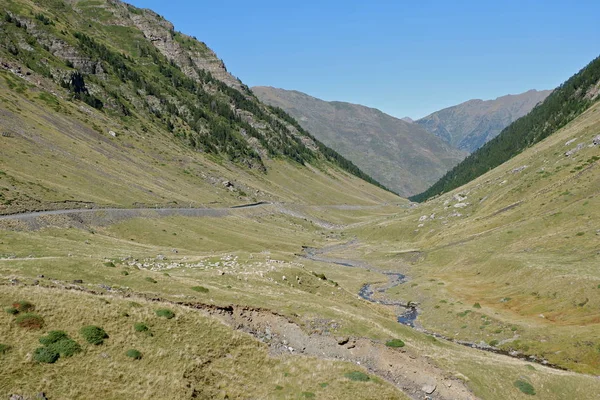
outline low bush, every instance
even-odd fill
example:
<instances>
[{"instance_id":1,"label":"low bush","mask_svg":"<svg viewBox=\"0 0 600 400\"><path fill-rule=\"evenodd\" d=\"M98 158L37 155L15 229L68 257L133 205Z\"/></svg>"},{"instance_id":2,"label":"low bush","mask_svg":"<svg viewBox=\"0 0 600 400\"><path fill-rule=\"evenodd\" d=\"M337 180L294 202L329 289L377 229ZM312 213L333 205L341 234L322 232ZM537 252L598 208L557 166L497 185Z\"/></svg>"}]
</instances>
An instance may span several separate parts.
<instances>
[{"instance_id":1,"label":"low bush","mask_svg":"<svg viewBox=\"0 0 600 400\"><path fill-rule=\"evenodd\" d=\"M38 357L37 361L41 362L52 363L57 360L51 361L54 357L54 354L58 354L59 357L70 357L78 353L82 350L80 345L69 337L67 333L63 331L55 330L57 331L50 331L47 335L40 338L39 342L45 346L36 350Z\"/></svg>"},{"instance_id":2,"label":"low bush","mask_svg":"<svg viewBox=\"0 0 600 400\"><path fill-rule=\"evenodd\" d=\"M153 284L159 283L156 280L150 277L146 277L145 280L151 283L155 283Z\"/></svg>"},{"instance_id":3,"label":"low bush","mask_svg":"<svg viewBox=\"0 0 600 400\"><path fill-rule=\"evenodd\" d=\"M474 307L472 308L481 309L481 307L480 302L479 304L478 302L474 304L473 306Z\"/></svg>"},{"instance_id":4,"label":"low bush","mask_svg":"<svg viewBox=\"0 0 600 400\"><path fill-rule=\"evenodd\" d=\"M147 332L149 331L149 327L144 323L135 323L134 326L135 331L138 332Z\"/></svg>"},{"instance_id":5,"label":"low bush","mask_svg":"<svg viewBox=\"0 0 600 400\"><path fill-rule=\"evenodd\" d=\"M489 345L493 347L498 345L499 343L499 341L495 339L493 341L492 339L489 343Z\"/></svg>"},{"instance_id":6,"label":"low bush","mask_svg":"<svg viewBox=\"0 0 600 400\"><path fill-rule=\"evenodd\" d=\"M128 276L129 274L129 272L125 270L121 271L120 274L124 276Z\"/></svg>"},{"instance_id":7,"label":"low bush","mask_svg":"<svg viewBox=\"0 0 600 400\"><path fill-rule=\"evenodd\" d=\"M193 290L202 293L208 293L209 291L209 289L202 286L195 286L191 288Z\"/></svg>"},{"instance_id":8,"label":"low bush","mask_svg":"<svg viewBox=\"0 0 600 400\"><path fill-rule=\"evenodd\" d=\"M44 363L50 363L48 364L55 363L59 358L59 353L47 347L40 347L35 350L33 355L33 359L37 362Z\"/></svg>"},{"instance_id":9,"label":"low bush","mask_svg":"<svg viewBox=\"0 0 600 400\"><path fill-rule=\"evenodd\" d=\"M22 328L31 329L41 329L44 325L44 321L42 317L36 314L30 313L24 313L26 314L21 314L16 317L15 321L18 326Z\"/></svg>"},{"instance_id":10,"label":"low bush","mask_svg":"<svg viewBox=\"0 0 600 400\"><path fill-rule=\"evenodd\" d=\"M142 353L135 349L130 349L126 351L126 356L132 358L136 360L138 360L142 358Z\"/></svg>"},{"instance_id":11,"label":"low bush","mask_svg":"<svg viewBox=\"0 0 600 400\"><path fill-rule=\"evenodd\" d=\"M386 346L389 347L396 348L400 348L405 346L405 344L402 340L398 339L393 339L386 342Z\"/></svg>"},{"instance_id":12,"label":"low bush","mask_svg":"<svg viewBox=\"0 0 600 400\"><path fill-rule=\"evenodd\" d=\"M67 338L58 341L47 346L51 350L55 351L57 353L62 357L70 357L78 353L82 350L80 345L72 339L67 337Z\"/></svg>"},{"instance_id":13,"label":"low bush","mask_svg":"<svg viewBox=\"0 0 600 400\"><path fill-rule=\"evenodd\" d=\"M69 337L67 333L63 331L55 330L56 331L52 331L48 332L47 336L44 336L39 339L40 343L47 346L57 342L64 339L68 339Z\"/></svg>"},{"instance_id":14,"label":"low bush","mask_svg":"<svg viewBox=\"0 0 600 400\"><path fill-rule=\"evenodd\" d=\"M6 313L13 315L15 315L19 313L18 309L17 309L13 307L6 307L5 310Z\"/></svg>"},{"instance_id":15,"label":"low bush","mask_svg":"<svg viewBox=\"0 0 600 400\"><path fill-rule=\"evenodd\" d=\"M529 395L535 395L536 393L534 388L530 383L520 380L518 380L514 382L514 386L519 389L522 393Z\"/></svg>"},{"instance_id":16,"label":"low bush","mask_svg":"<svg viewBox=\"0 0 600 400\"><path fill-rule=\"evenodd\" d=\"M366 374L362 372L358 371L355 371L347 373L344 376L349 379L353 381L369 381L370 377Z\"/></svg>"},{"instance_id":17,"label":"low bush","mask_svg":"<svg viewBox=\"0 0 600 400\"><path fill-rule=\"evenodd\" d=\"M105 262L104 265L104 266L112 268L115 268L116 267L114 263L110 261L109 262Z\"/></svg>"},{"instance_id":18,"label":"low bush","mask_svg":"<svg viewBox=\"0 0 600 400\"><path fill-rule=\"evenodd\" d=\"M16 309L20 312L25 312L23 313L31 312L35 310L35 305L27 301L19 301L12 304L12 307Z\"/></svg>"},{"instance_id":19,"label":"low bush","mask_svg":"<svg viewBox=\"0 0 600 400\"><path fill-rule=\"evenodd\" d=\"M170 319L174 318L175 316L174 312L169 309L156 309L155 312L157 316L165 318Z\"/></svg>"},{"instance_id":20,"label":"low bush","mask_svg":"<svg viewBox=\"0 0 600 400\"><path fill-rule=\"evenodd\" d=\"M1 344L0 342L0 354L4 354L8 352L11 348L11 346L5 344Z\"/></svg>"},{"instance_id":21,"label":"low bush","mask_svg":"<svg viewBox=\"0 0 600 400\"><path fill-rule=\"evenodd\" d=\"M104 340L105 339L109 338L108 334L101 328L97 326L90 325L90 326L81 327L80 332L81 336L90 344L99 345L103 344Z\"/></svg>"}]
</instances>

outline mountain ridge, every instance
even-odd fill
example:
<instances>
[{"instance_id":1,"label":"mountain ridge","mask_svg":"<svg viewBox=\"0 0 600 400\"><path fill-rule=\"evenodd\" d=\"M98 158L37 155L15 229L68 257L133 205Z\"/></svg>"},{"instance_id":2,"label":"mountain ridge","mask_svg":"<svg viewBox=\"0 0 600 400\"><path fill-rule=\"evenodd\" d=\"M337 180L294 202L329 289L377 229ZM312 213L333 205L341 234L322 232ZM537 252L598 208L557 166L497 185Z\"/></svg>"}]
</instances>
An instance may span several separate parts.
<instances>
[{"instance_id":1,"label":"mountain ridge","mask_svg":"<svg viewBox=\"0 0 600 400\"><path fill-rule=\"evenodd\" d=\"M362 105L338 101L325 101L301 92L270 87L253 87L252 90L261 101L282 108L294 116L302 126L326 144L334 148L377 179L400 194L406 196L426 186L463 158L467 154L452 148L441 140L419 126L389 115L375 108Z\"/></svg>"},{"instance_id":2,"label":"mountain ridge","mask_svg":"<svg viewBox=\"0 0 600 400\"><path fill-rule=\"evenodd\" d=\"M533 89L519 94L511 94L500 96L494 99L487 100L479 99L471 99L457 105L444 108L415 121L415 122L453 146L460 149L472 152L499 134L501 130L517 119L525 115L536 105L542 101L550 94L552 90L544 90L540 91Z\"/></svg>"}]
</instances>

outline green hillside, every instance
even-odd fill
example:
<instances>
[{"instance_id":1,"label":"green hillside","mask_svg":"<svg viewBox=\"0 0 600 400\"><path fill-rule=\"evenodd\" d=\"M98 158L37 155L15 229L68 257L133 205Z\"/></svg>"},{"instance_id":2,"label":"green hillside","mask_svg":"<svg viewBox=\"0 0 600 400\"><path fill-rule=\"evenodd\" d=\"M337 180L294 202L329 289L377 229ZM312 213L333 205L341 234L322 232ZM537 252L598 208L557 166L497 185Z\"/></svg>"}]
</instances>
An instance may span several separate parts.
<instances>
[{"instance_id":1,"label":"green hillside","mask_svg":"<svg viewBox=\"0 0 600 400\"><path fill-rule=\"evenodd\" d=\"M571 121L598 100L598 83L600 79L600 58L596 58L584 68L565 82L550 94L543 103L535 107L530 113L514 122L506 128L495 138L473 153L447 173L437 182L427 190L410 198L411 200L420 202L439 194L447 192L469 182L510 159L545 138L551 135Z\"/></svg>"},{"instance_id":2,"label":"green hillside","mask_svg":"<svg viewBox=\"0 0 600 400\"><path fill-rule=\"evenodd\" d=\"M51 2L13 1L1 8L1 47L3 84L11 95L4 97L8 115L3 122L6 137L15 136L4 148L8 157L23 138L31 138L33 130L24 129L33 119L33 115L49 112L39 129L56 131L65 135L72 129L76 144L84 138L87 146L105 146L129 153L150 145L159 153L151 156L157 170L169 167L169 150L182 154L204 154L203 159L219 165L227 162L240 171L267 173L269 163L284 160L303 166L309 164L324 169L335 167L378 185L354 165L291 124L292 119L284 113L275 113L256 99L245 85L227 73L223 64L205 44L175 31L172 25L150 10L140 10L121 2L59 1ZM4 202L13 209L28 196L27 203L44 200L32 198L32 193L20 195L14 192ZM38 155L37 162L49 169L67 168L63 159L46 162ZM94 191L107 189L96 187L88 191L88 198L82 197L68 201L95 202ZM76 145L70 150L83 161L86 150ZM83 179L70 182L71 189L94 181ZM180 165L181 172L194 176L194 168ZM152 201L158 203L178 200L164 196ZM85 172L77 168L66 177ZM46 196L51 189L34 195ZM44 179L46 185L55 179ZM141 163L144 156L134 158ZM76 121L77 127L66 121Z\"/></svg>"}]
</instances>

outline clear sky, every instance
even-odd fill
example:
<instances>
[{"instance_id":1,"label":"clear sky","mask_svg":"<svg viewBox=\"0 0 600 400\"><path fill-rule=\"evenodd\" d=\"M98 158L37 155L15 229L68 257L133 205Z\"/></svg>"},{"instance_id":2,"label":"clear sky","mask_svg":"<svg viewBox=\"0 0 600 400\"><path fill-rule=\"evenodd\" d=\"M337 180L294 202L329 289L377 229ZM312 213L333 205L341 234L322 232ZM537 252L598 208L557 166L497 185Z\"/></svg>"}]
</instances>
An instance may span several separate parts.
<instances>
[{"instance_id":1,"label":"clear sky","mask_svg":"<svg viewBox=\"0 0 600 400\"><path fill-rule=\"evenodd\" d=\"M489 99L533 89L549 89L557 86L600 54L600 0L507 0L499 1L477 0L371 0L293 0L214 1L194 0L128 0L135 6L153 9L175 24L176 29L205 42L223 59L229 71L250 86L262 85L298 90L319 98L357 103L377 108L394 116L418 118L440 109L474 98Z\"/></svg>"}]
</instances>

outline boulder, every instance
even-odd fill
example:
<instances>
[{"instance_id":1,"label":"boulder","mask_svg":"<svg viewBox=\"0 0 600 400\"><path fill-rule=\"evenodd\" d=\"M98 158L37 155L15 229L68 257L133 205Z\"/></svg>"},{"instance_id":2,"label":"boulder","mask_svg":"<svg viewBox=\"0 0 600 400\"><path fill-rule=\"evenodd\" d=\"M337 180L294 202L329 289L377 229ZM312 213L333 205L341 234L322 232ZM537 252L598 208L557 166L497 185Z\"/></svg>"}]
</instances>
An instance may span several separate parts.
<instances>
[{"instance_id":1,"label":"boulder","mask_svg":"<svg viewBox=\"0 0 600 400\"><path fill-rule=\"evenodd\" d=\"M337 340L338 345L344 345L348 343L349 341L349 337L338 337Z\"/></svg>"},{"instance_id":2,"label":"boulder","mask_svg":"<svg viewBox=\"0 0 600 400\"><path fill-rule=\"evenodd\" d=\"M427 394L431 394L434 393L437 387L435 378L431 377L426 378L426 383L422 386L421 390Z\"/></svg>"}]
</instances>

